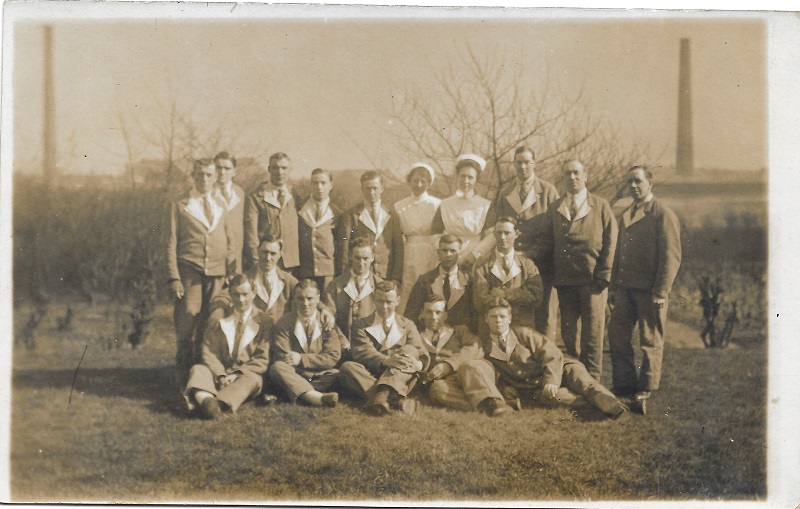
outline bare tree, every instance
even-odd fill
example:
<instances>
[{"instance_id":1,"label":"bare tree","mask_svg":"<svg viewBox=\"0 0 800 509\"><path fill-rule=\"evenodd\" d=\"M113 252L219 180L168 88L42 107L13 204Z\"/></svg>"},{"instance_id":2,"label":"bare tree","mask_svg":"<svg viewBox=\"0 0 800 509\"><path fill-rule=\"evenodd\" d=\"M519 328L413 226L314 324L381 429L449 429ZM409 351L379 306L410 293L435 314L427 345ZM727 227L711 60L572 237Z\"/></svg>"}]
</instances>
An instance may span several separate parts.
<instances>
[{"instance_id":1,"label":"bare tree","mask_svg":"<svg viewBox=\"0 0 800 509\"><path fill-rule=\"evenodd\" d=\"M562 91L547 71L533 80L518 66L507 66L500 55L480 56L471 46L467 46L461 59L451 61L443 68L431 69L432 84L411 86L406 93L393 97L389 126L382 128L398 147L404 159L423 159L432 163L441 178L443 192L452 192L452 169L458 154L475 151L489 162L482 182L489 197L514 176L513 157L515 147L529 145L535 149L537 157L537 173L551 178L558 177L560 165L569 158L580 158L589 173L589 188L610 198L619 198L619 184L628 165L644 161L650 148L640 140L624 140L620 129L594 113L582 87L571 95ZM402 166L393 161L379 160L360 147L375 167L382 169L399 181L404 180L395 170Z\"/></svg>"}]
</instances>

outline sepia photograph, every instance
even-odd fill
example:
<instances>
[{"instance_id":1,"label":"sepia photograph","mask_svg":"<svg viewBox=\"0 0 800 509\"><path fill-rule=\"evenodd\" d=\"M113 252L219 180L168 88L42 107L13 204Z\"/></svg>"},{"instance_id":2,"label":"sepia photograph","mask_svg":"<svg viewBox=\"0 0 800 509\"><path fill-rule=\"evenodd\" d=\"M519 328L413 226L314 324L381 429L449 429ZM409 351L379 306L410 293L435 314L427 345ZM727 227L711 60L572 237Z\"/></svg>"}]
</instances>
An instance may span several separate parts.
<instances>
[{"instance_id":1,"label":"sepia photograph","mask_svg":"<svg viewBox=\"0 0 800 509\"><path fill-rule=\"evenodd\" d=\"M774 295L798 277L775 272L794 244L791 216L774 214L787 195L796 209L797 179L781 181L776 155L799 139L797 123L776 135L771 124L799 108L796 98L771 107L788 89L777 64L799 37L797 13L390 6L87 2L5 2L3 25L2 215L7 246L3 267L8 465L4 503L430 505L617 507L624 505L732 503L793 507L800 503L797 441L794 398L797 332L784 326Z\"/></svg>"}]
</instances>

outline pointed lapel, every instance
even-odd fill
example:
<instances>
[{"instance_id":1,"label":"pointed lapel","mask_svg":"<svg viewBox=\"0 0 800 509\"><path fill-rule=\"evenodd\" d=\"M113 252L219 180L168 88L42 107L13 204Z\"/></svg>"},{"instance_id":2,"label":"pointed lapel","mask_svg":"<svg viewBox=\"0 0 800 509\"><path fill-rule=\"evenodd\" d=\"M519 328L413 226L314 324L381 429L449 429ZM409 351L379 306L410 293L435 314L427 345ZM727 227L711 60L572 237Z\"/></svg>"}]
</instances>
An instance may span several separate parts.
<instances>
[{"instance_id":1,"label":"pointed lapel","mask_svg":"<svg viewBox=\"0 0 800 509\"><path fill-rule=\"evenodd\" d=\"M393 323L388 335L384 333L382 322L376 313L372 326L366 328L365 331L381 345L380 351L386 351L396 344L404 335L403 331L401 331L398 322L399 317L396 315Z\"/></svg>"},{"instance_id":2,"label":"pointed lapel","mask_svg":"<svg viewBox=\"0 0 800 509\"><path fill-rule=\"evenodd\" d=\"M354 302L359 302L372 293L373 289L373 285L372 283L373 279L371 276L367 278L359 294L355 280L352 276L343 290Z\"/></svg>"},{"instance_id":3,"label":"pointed lapel","mask_svg":"<svg viewBox=\"0 0 800 509\"><path fill-rule=\"evenodd\" d=\"M374 223L371 216L365 207L358 216L360 221L378 237L378 228Z\"/></svg>"},{"instance_id":4,"label":"pointed lapel","mask_svg":"<svg viewBox=\"0 0 800 509\"><path fill-rule=\"evenodd\" d=\"M276 283L273 285L272 292L269 296L269 300L267 303L267 309L271 309L281 295L284 290L285 286L285 274L282 275L280 272L276 272Z\"/></svg>"},{"instance_id":5,"label":"pointed lapel","mask_svg":"<svg viewBox=\"0 0 800 509\"><path fill-rule=\"evenodd\" d=\"M225 337L227 344L227 350L230 356L233 357L233 350L235 338L236 328L235 315L231 314L233 315L220 319L219 323L222 331ZM240 350L241 348L241 342L240 344Z\"/></svg>"},{"instance_id":6,"label":"pointed lapel","mask_svg":"<svg viewBox=\"0 0 800 509\"><path fill-rule=\"evenodd\" d=\"M633 216L631 215L635 202L630 205L623 213L622 217L623 223L626 228L635 223L639 221L645 217L645 212L647 208L653 200L644 204L644 206L638 208L637 213Z\"/></svg>"},{"instance_id":7,"label":"pointed lapel","mask_svg":"<svg viewBox=\"0 0 800 509\"><path fill-rule=\"evenodd\" d=\"M255 280L255 291L258 297L268 305L269 305L270 296L267 292L266 288L263 282L263 276L259 271Z\"/></svg>"},{"instance_id":8,"label":"pointed lapel","mask_svg":"<svg viewBox=\"0 0 800 509\"><path fill-rule=\"evenodd\" d=\"M436 348L435 352L438 354L451 338L453 337L454 329L446 325L442 327L439 333L439 339L435 347Z\"/></svg>"},{"instance_id":9,"label":"pointed lapel","mask_svg":"<svg viewBox=\"0 0 800 509\"><path fill-rule=\"evenodd\" d=\"M513 188L506 196L506 200L518 216L524 209L523 204L520 200L519 195L519 184L517 183Z\"/></svg>"},{"instance_id":10,"label":"pointed lapel","mask_svg":"<svg viewBox=\"0 0 800 509\"><path fill-rule=\"evenodd\" d=\"M309 199L302 208L299 215L311 228L316 228L329 221L334 217L333 213L329 204L319 221L316 221L316 203L313 199Z\"/></svg>"},{"instance_id":11,"label":"pointed lapel","mask_svg":"<svg viewBox=\"0 0 800 509\"><path fill-rule=\"evenodd\" d=\"M510 358L510 354L502 350L500 347L490 336L491 348L489 356L495 359L503 361L508 361ZM511 340L511 332L509 332L509 344Z\"/></svg>"},{"instance_id":12,"label":"pointed lapel","mask_svg":"<svg viewBox=\"0 0 800 509\"><path fill-rule=\"evenodd\" d=\"M587 196L580 208L574 220L575 221L579 220L587 216L592 208L590 204L590 197L587 191Z\"/></svg>"},{"instance_id":13,"label":"pointed lapel","mask_svg":"<svg viewBox=\"0 0 800 509\"><path fill-rule=\"evenodd\" d=\"M571 216L569 210L568 201L570 200L569 195L565 195L561 200L561 202L556 210L569 221L571 221Z\"/></svg>"},{"instance_id":14,"label":"pointed lapel","mask_svg":"<svg viewBox=\"0 0 800 509\"><path fill-rule=\"evenodd\" d=\"M251 343L256 336L260 328L259 322L255 319L259 311L254 307L253 310L247 322L246 322L240 344L240 351L245 350L247 346ZM234 335L235 333L235 325L234 327Z\"/></svg>"},{"instance_id":15,"label":"pointed lapel","mask_svg":"<svg viewBox=\"0 0 800 509\"><path fill-rule=\"evenodd\" d=\"M213 231L218 224L223 212L222 206L212 197L211 202L213 219L211 223L208 222L205 215L202 196L198 194L197 196L192 196L187 200L187 204L184 210L190 215L196 219L204 225L208 231Z\"/></svg>"},{"instance_id":16,"label":"pointed lapel","mask_svg":"<svg viewBox=\"0 0 800 509\"><path fill-rule=\"evenodd\" d=\"M491 270L491 272L502 284L506 284L506 283L514 278L521 273L520 263L518 259L518 255L516 253L512 258L512 264L509 271L509 274L504 274L502 268L498 265L498 261L495 255L495 260Z\"/></svg>"}]
</instances>

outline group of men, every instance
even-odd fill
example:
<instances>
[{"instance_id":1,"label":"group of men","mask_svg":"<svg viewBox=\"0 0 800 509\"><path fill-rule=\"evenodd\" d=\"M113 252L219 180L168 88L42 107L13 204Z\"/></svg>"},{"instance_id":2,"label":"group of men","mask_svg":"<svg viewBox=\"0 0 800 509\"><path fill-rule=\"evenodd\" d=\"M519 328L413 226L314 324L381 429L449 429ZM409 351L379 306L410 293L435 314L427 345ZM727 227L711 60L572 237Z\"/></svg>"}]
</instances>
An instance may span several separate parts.
<instances>
[{"instance_id":1,"label":"group of men","mask_svg":"<svg viewBox=\"0 0 800 509\"><path fill-rule=\"evenodd\" d=\"M616 220L608 202L586 190L586 170L578 160L567 161L561 168L568 193L560 198L554 186L536 177L534 151L520 146L513 157L517 175L495 198L494 251L466 271L458 263L462 240L445 232L438 240L439 265L415 281L402 311L400 290L403 262L403 237L396 214L380 202L384 184L379 172L366 172L361 179L362 201L344 213L331 204L332 173L319 168L312 171L310 196L303 200L288 182L292 162L284 152L269 158L269 181L249 197L233 183L237 160L226 152L196 162L193 171L194 189L171 206L168 253L169 287L175 298L176 376L188 404L209 419L234 410L250 397L269 403L279 397L313 406L335 407L342 391L362 402L369 413L416 412L419 393L433 404L500 417L520 409L523 401L576 406L590 404L612 419L627 418L630 407L645 415L649 397L659 388L668 296L681 260L679 225L673 212L652 197L652 174L642 165L629 168L625 183L634 202ZM608 333L612 362L612 392L601 384L607 302L614 302ZM552 328L556 293L564 352L555 345ZM634 360L633 330L638 325L642 356L641 367Z\"/></svg>"}]
</instances>

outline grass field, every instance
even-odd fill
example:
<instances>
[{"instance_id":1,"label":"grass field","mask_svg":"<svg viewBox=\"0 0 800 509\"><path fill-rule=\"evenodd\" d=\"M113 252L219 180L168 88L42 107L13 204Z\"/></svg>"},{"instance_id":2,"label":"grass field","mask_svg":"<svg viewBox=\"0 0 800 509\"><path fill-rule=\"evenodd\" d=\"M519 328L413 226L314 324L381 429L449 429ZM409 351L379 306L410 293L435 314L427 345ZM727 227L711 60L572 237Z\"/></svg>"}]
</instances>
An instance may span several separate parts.
<instances>
[{"instance_id":1,"label":"grass field","mask_svg":"<svg viewBox=\"0 0 800 509\"><path fill-rule=\"evenodd\" d=\"M15 346L12 382L11 490L14 501L251 501L378 500L386 502L446 500L650 500L661 499L754 500L766 497L766 344L762 341L723 350L704 350L695 330L678 323L669 324L663 387L646 418L634 414L626 424L607 421L591 410L527 408L506 420L493 420L482 415L425 407L415 416L369 417L346 402L331 411L282 404L265 408L246 403L238 415L212 423L188 417L170 383L174 342L168 306L159 307L153 335L136 351L107 340L113 329L103 306L72 305L76 312L73 332L55 332L55 318L65 308L55 305L39 329L35 351ZM14 319L18 325L24 323L30 310L19 308ZM610 359L606 357L605 383L610 379Z\"/></svg>"}]
</instances>

